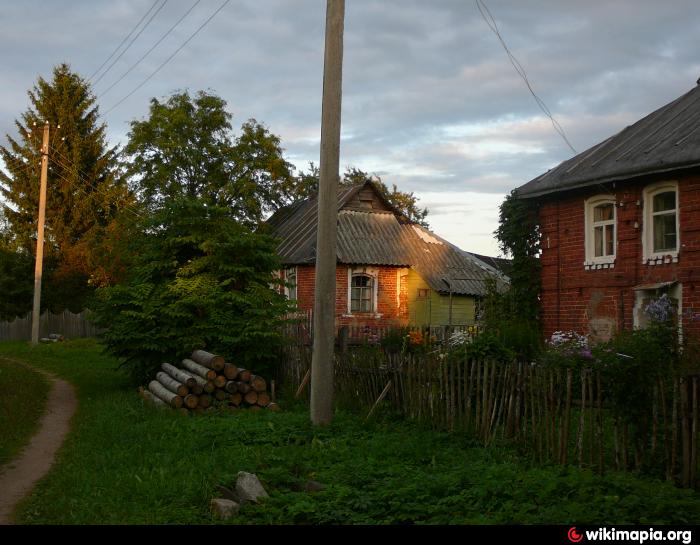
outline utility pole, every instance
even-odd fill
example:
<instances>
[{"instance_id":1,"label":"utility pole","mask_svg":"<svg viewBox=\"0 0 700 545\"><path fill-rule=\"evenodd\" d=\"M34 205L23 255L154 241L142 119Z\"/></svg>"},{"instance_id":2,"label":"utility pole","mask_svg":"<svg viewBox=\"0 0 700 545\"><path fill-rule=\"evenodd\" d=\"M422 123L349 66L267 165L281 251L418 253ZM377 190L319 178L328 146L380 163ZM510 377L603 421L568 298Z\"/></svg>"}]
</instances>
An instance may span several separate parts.
<instances>
[{"instance_id":1,"label":"utility pole","mask_svg":"<svg viewBox=\"0 0 700 545\"><path fill-rule=\"evenodd\" d=\"M318 202L318 218L315 283L314 322L314 334L311 373L311 420L314 425L330 424L333 415L334 348L335 326L337 204L341 118L343 41L345 0L327 0L321 131L320 160L320 176Z\"/></svg>"},{"instance_id":2,"label":"utility pole","mask_svg":"<svg viewBox=\"0 0 700 545\"><path fill-rule=\"evenodd\" d=\"M37 245L35 267L34 294L32 318L32 330L31 345L37 345L39 341L39 332L41 289L43 266L44 229L45 217L48 165L49 141L49 123L46 121L43 131L43 137L41 153L41 171L40 190L39 209L37 233Z\"/></svg>"}]
</instances>

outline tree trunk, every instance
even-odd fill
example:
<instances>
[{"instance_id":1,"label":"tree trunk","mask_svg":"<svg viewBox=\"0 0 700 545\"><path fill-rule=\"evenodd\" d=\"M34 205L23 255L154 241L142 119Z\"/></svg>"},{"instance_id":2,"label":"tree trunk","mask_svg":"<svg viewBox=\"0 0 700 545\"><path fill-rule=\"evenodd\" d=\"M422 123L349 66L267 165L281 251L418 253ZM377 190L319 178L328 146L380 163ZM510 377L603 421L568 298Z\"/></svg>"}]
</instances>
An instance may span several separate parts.
<instances>
[{"instance_id":1,"label":"tree trunk","mask_svg":"<svg viewBox=\"0 0 700 545\"><path fill-rule=\"evenodd\" d=\"M241 368L238 369L237 380L240 381L245 382L249 382L252 374L251 371Z\"/></svg>"},{"instance_id":2,"label":"tree trunk","mask_svg":"<svg viewBox=\"0 0 700 545\"><path fill-rule=\"evenodd\" d=\"M257 375L251 375L250 379L250 383L253 389L257 392L265 392L267 384L265 380L261 377Z\"/></svg>"},{"instance_id":3,"label":"tree trunk","mask_svg":"<svg viewBox=\"0 0 700 545\"><path fill-rule=\"evenodd\" d=\"M224 370L223 368L223 373L228 380L234 380L236 377L239 371L237 366L233 364L229 363L225 363Z\"/></svg>"},{"instance_id":4,"label":"tree trunk","mask_svg":"<svg viewBox=\"0 0 700 545\"><path fill-rule=\"evenodd\" d=\"M182 364L186 369L194 374L207 380L213 381L216 378L217 374L215 370L207 368L189 359L183 359Z\"/></svg>"},{"instance_id":5,"label":"tree trunk","mask_svg":"<svg viewBox=\"0 0 700 545\"><path fill-rule=\"evenodd\" d=\"M190 359L199 364L208 368L218 371L223 370L225 361L224 357L201 350L194 350L190 358Z\"/></svg>"},{"instance_id":6,"label":"tree trunk","mask_svg":"<svg viewBox=\"0 0 700 545\"><path fill-rule=\"evenodd\" d=\"M189 392L189 388L185 385L172 378L171 376L164 372L158 372L156 375L156 380L162 384L166 388L172 392L182 397L186 396Z\"/></svg>"},{"instance_id":7,"label":"tree trunk","mask_svg":"<svg viewBox=\"0 0 700 545\"><path fill-rule=\"evenodd\" d=\"M183 401L185 406L189 409L194 409L198 406L199 402L199 397L193 394L189 394L184 397Z\"/></svg>"},{"instance_id":8,"label":"tree trunk","mask_svg":"<svg viewBox=\"0 0 700 545\"><path fill-rule=\"evenodd\" d=\"M190 388L193 388L197 383L196 378L189 373L178 368L168 363L163 363L161 366L162 370L176 380L184 384Z\"/></svg>"},{"instance_id":9,"label":"tree trunk","mask_svg":"<svg viewBox=\"0 0 700 545\"><path fill-rule=\"evenodd\" d=\"M164 387L156 380L152 380L149 384L149 389L151 393L165 402L174 408L181 408L183 404L182 398L176 394L168 390Z\"/></svg>"}]
</instances>

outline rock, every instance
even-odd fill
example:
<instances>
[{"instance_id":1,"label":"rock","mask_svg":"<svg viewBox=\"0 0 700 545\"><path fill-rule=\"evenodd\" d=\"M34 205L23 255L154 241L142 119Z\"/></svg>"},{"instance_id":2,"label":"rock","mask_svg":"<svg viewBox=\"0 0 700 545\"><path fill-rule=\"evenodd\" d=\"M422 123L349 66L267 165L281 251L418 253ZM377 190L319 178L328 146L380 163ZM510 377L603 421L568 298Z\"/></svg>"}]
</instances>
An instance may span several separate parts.
<instances>
[{"instance_id":1,"label":"rock","mask_svg":"<svg viewBox=\"0 0 700 545\"><path fill-rule=\"evenodd\" d=\"M256 475L242 471L238 473L235 491L242 503L248 501L257 503L259 499L269 497Z\"/></svg>"},{"instance_id":2,"label":"rock","mask_svg":"<svg viewBox=\"0 0 700 545\"><path fill-rule=\"evenodd\" d=\"M210 505L212 513L222 520L228 519L238 514L240 508L240 504L228 499L220 498L212 499Z\"/></svg>"},{"instance_id":3,"label":"rock","mask_svg":"<svg viewBox=\"0 0 700 545\"><path fill-rule=\"evenodd\" d=\"M304 491L311 493L319 492L325 490L325 485L317 481L311 480L306 483L304 487Z\"/></svg>"}]
</instances>

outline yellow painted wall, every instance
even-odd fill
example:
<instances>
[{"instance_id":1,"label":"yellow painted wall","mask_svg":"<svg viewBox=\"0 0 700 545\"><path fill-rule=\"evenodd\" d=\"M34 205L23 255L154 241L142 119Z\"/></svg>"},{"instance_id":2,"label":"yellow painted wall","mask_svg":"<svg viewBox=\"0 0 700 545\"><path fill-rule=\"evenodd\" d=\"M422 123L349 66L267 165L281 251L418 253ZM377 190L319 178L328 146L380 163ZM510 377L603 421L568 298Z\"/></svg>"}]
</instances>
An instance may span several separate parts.
<instances>
[{"instance_id":1,"label":"yellow painted wall","mask_svg":"<svg viewBox=\"0 0 700 545\"><path fill-rule=\"evenodd\" d=\"M442 295L430 289L428 285L416 271L409 269L407 280L407 297L408 303L409 325L421 326L428 325L449 325L449 310L450 300L449 295ZM452 325L469 325L474 324L475 301L473 297L452 295ZM421 289L428 289L428 297L418 297Z\"/></svg>"}]
</instances>

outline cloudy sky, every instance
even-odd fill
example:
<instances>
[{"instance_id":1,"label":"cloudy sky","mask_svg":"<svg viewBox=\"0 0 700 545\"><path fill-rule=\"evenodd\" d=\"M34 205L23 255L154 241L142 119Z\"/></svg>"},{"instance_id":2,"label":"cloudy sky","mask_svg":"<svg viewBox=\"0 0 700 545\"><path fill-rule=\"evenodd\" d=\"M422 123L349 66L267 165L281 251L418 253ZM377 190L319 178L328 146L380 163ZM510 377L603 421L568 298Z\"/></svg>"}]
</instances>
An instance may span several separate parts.
<instances>
[{"instance_id":1,"label":"cloudy sky","mask_svg":"<svg viewBox=\"0 0 700 545\"><path fill-rule=\"evenodd\" d=\"M388 184L413 192L428 209L431 229L467 251L498 255L493 233L497 225L499 205L506 193L573 155L535 101L472 0L346 0L341 167L354 166L378 175ZM225 0L80 0L0 0L0 135L16 135L14 120L30 105L26 94L40 76L50 79L53 66L64 61L87 79L97 70L153 5L153 18L118 61L91 79L112 144L124 143L131 120L145 117L150 97L164 97L177 90L207 89L226 99L236 126L254 117L281 137L287 159L301 169L318 162L325 11L324 0L232 0L167 64L130 97L113 107L148 78ZM532 85L579 153L694 87L700 74L700 3L696 0L485 0L510 50L524 68ZM194 4L194 8L148 56L117 82Z\"/></svg>"}]
</instances>

